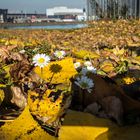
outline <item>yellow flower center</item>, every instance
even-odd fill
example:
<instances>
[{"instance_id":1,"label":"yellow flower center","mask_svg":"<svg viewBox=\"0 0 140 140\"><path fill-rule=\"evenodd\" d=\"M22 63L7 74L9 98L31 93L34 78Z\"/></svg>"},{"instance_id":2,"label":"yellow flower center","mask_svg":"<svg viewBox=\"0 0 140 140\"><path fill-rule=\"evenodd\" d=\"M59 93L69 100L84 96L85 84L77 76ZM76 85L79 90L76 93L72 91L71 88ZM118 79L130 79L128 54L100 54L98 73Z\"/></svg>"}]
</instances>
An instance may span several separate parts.
<instances>
[{"instance_id":1,"label":"yellow flower center","mask_svg":"<svg viewBox=\"0 0 140 140\"><path fill-rule=\"evenodd\" d=\"M62 56L62 53L60 52L59 51L57 55L59 56Z\"/></svg>"},{"instance_id":2,"label":"yellow flower center","mask_svg":"<svg viewBox=\"0 0 140 140\"><path fill-rule=\"evenodd\" d=\"M45 59L43 58L39 58L38 61L38 63L44 63L45 61Z\"/></svg>"}]
</instances>

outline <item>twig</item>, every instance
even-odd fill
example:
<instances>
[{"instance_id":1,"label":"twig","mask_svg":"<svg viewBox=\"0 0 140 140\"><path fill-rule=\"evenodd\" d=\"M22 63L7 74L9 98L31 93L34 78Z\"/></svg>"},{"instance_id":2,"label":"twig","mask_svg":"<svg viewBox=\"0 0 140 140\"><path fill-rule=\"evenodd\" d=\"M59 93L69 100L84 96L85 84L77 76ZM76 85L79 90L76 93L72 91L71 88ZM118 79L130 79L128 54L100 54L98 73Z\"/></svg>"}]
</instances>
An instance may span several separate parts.
<instances>
[{"instance_id":1,"label":"twig","mask_svg":"<svg viewBox=\"0 0 140 140\"><path fill-rule=\"evenodd\" d=\"M0 122L11 122L15 120L13 120L0 120Z\"/></svg>"}]
</instances>

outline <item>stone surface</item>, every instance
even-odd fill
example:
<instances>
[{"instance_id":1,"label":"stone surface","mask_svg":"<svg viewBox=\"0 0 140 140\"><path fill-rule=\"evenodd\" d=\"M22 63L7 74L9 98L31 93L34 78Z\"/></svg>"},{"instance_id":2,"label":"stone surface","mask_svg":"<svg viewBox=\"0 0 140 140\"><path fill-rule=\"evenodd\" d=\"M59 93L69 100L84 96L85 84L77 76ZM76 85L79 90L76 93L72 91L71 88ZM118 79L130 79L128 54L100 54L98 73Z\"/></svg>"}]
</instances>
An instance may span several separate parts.
<instances>
[{"instance_id":1,"label":"stone surface","mask_svg":"<svg viewBox=\"0 0 140 140\"><path fill-rule=\"evenodd\" d=\"M139 132L140 128L140 124L132 125L121 127L120 127L114 123L107 119L104 119L98 118L90 114L86 113L79 112L73 111L69 111L65 117L65 119L63 125L60 130L59 135L59 140L137 140L140 138L140 134Z\"/></svg>"}]
</instances>

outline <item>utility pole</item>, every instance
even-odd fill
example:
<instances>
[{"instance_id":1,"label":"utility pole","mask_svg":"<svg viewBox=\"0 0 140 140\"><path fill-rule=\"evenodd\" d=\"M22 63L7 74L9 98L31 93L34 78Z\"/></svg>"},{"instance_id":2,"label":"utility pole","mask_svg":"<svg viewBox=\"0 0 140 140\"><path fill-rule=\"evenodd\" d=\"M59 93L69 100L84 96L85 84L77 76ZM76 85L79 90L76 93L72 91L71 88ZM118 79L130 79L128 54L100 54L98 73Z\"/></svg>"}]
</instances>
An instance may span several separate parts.
<instances>
[{"instance_id":1,"label":"utility pole","mask_svg":"<svg viewBox=\"0 0 140 140\"><path fill-rule=\"evenodd\" d=\"M140 0L137 0L137 18L140 19Z\"/></svg>"},{"instance_id":2,"label":"utility pole","mask_svg":"<svg viewBox=\"0 0 140 140\"><path fill-rule=\"evenodd\" d=\"M87 21L89 21L89 10L90 0L87 0Z\"/></svg>"}]
</instances>

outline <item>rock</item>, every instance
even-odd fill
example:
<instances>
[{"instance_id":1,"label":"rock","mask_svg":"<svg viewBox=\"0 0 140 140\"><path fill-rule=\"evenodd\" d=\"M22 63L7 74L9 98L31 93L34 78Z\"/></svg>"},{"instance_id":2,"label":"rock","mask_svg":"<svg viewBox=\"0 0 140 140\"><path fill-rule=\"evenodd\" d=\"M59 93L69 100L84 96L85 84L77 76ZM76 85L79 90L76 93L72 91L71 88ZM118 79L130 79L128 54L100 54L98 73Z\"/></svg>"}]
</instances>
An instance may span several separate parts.
<instances>
[{"instance_id":1,"label":"rock","mask_svg":"<svg viewBox=\"0 0 140 140\"><path fill-rule=\"evenodd\" d=\"M99 109L102 107L96 102L93 103L89 105L85 108L84 112L91 113L91 114L96 115L99 113Z\"/></svg>"},{"instance_id":2,"label":"rock","mask_svg":"<svg viewBox=\"0 0 140 140\"><path fill-rule=\"evenodd\" d=\"M105 111L109 118L112 118L116 120L119 125L121 125L123 122L123 107L122 103L120 99L114 96L110 96L106 97L101 100L101 104L104 111Z\"/></svg>"},{"instance_id":3,"label":"rock","mask_svg":"<svg viewBox=\"0 0 140 140\"><path fill-rule=\"evenodd\" d=\"M107 119L104 119L96 117L95 116L88 113L86 113L75 111L69 110L66 115L64 120L63 124L60 129L59 134L58 140L138 140L140 136L139 129L140 131L140 124L125 126L121 127L119 126Z\"/></svg>"}]
</instances>

